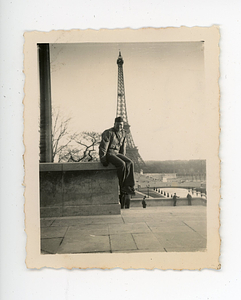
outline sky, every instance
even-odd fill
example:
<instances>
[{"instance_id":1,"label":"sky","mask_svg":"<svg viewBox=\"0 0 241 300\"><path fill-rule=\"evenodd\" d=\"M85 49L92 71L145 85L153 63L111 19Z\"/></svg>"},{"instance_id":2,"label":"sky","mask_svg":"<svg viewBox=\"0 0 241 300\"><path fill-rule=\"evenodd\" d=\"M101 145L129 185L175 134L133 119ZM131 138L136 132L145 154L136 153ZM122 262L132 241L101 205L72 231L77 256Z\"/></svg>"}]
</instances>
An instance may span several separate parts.
<instances>
[{"instance_id":1,"label":"sky","mask_svg":"<svg viewBox=\"0 0 241 300\"><path fill-rule=\"evenodd\" d=\"M104 130L113 126L117 105L118 67L116 63L120 49L124 62L123 69L128 121L130 125L133 139L143 160L174 160L205 159L207 155L207 149L205 140L208 129L207 114L208 106L205 97L204 42L155 42L153 43L96 43L50 44L51 66L51 82L52 106L59 109L63 117L71 117L70 129L74 132L89 131L103 132Z\"/></svg>"}]
</instances>

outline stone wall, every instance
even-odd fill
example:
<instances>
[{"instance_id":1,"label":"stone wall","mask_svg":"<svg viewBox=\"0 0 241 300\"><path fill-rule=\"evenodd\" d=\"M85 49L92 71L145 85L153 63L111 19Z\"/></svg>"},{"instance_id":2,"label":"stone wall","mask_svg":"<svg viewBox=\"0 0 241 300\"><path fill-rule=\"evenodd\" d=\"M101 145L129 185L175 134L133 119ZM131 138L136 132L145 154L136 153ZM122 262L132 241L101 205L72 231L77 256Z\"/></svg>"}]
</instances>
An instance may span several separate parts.
<instances>
[{"instance_id":1,"label":"stone wall","mask_svg":"<svg viewBox=\"0 0 241 300\"><path fill-rule=\"evenodd\" d=\"M105 168L99 163L40 163L40 213L41 217L54 217L73 216L96 215L120 214L120 207L118 193L118 181L115 168L112 164Z\"/></svg>"}]
</instances>

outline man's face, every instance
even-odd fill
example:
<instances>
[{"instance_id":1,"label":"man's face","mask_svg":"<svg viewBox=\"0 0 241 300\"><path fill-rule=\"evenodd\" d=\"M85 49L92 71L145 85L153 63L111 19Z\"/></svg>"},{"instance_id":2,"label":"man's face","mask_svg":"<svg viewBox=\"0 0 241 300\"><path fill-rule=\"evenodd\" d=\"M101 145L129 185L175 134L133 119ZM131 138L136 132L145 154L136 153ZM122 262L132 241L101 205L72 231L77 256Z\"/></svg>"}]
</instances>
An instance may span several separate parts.
<instances>
[{"instance_id":1,"label":"man's face","mask_svg":"<svg viewBox=\"0 0 241 300\"><path fill-rule=\"evenodd\" d=\"M115 122L114 127L116 130L117 131L121 131L123 129L124 125L124 123L122 122Z\"/></svg>"}]
</instances>

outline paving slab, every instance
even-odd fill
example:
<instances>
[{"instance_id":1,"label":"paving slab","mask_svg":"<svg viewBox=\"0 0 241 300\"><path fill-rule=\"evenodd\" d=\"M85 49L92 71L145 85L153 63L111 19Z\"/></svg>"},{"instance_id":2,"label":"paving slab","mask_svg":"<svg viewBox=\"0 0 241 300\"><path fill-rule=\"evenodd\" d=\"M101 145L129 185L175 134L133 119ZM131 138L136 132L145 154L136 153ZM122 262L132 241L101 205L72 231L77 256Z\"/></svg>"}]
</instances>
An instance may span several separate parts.
<instances>
[{"instance_id":1,"label":"paving slab","mask_svg":"<svg viewBox=\"0 0 241 300\"><path fill-rule=\"evenodd\" d=\"M175 241L175 243L177 246L178 247L192 248L200 249L202 248L206 248L206 240L204 239L195 239L191 241Z\"/></svg>"},{"instance_id":2,"label":"paving slab","mask_svg":"<svg viewBox=\"0 0 241 300\"><path fill-rule=\"evenodd\" d=\"M186 227L187 225L180 220L180 221L175 220L171 221L172 220L157 222L155 220L153 221L146 221L146 224L148 224L148 226L156 226L161 225L166 227L167 229L169 226L178 227L176 228L181 227Z\"/></svg>"},{"instance_id":3,"label":"paving slab","mask_svg":"<svg viewBox=\"0 0 241 300\"><path fill-rule=\"evenodd\" d=\"M201 221L198 220L194 221L194 218L187 218L189 219L185 218L182 218L178 219L185 223L187 224L192 223L198 224L203 225L201 224L206 224L206 219L205 219Z\"/></svg>"},{"instance_id":4,"label":"paving slab","mask_svg":"<svg viewBox=\"0 0 241 300\"><path fill-rule=\"evenodd\" d=\"M198 233L193 231L188 231L190 232L178 232L170 233L170 237L171 236L175 237L176 241L183 240L188 241L192 241L196 239L203 239Z\"/></svg>"},{"instance_id":5,"label":"paving slab","mask_svg":"<svg viewBox=\"0 0 241 300\"><path fill-rule=\"evenodd\" d=\"M153 220L149 219L151 220L144 220L145 223L149 226L164 226L168 223L165 221L161 220L159 221L155 220L151 219Z\"/></svg>"},{"instance_id":6,"label":"paving slab","mask_svg":"<svg viewBox=\"0 0 241 300\"><path fill-rule=\"evenodd\" d=\"M49 220L41 219L40 226L43 227L47 227L51 226L54 221L55 220Z\"/></svg>"},{"instance_id":7,"label":"paving slab","mask_svg":"<svg viewBox=\"0 0 241 300\"><path fill-rule=\"evenodd\" d=\"M131 253L142 253L146 252L144 253L153 252L168 252L164 249L160 249L162 250L158 249L145 250L141 249L133 249L131 250L113 250L112 253L128 253L126 254Z\"/></svg>"},{"instance_id":8,"label":"paving slab","mask_svg":"<svg viewBox=\"0 0 241 300\"><path fill-rule=\"evenodd\" d=\"M67 233L66 232L65 238L76 237L80 238L84 235L98 235L96 236L104 235L108 235L109 233L108 225L107 224L105 225L95 225L77 226L70 226Z\"/></svg>"},{"instance_id":9,"label":"paving slab","mask_svg":"<svg viewBox=\"0 0 241 300\"><path fill-rule=\"evenodd\" d=\"M110 252L110 245L109 236L82 236L82 238L81 239L77 238L65 238L62 243L58 249L57 253L61 254L62 253L87 253L106 252Z\"/></svg>"},{"instance_id":10,"label":"paving slab","mask_svg":"<svg viewBox=\"0 0 241 300\"><path fill-rule=\"evenodd\" d=\"M119 224L113 224L109 225L109 233L112 234L130 233L136 233L151 232L147 225L143 222L144 223L137 223Z\"/></svg>"},{"instance_id":11,"label":"paving slab","mask_svg":"<svg viewBox=\"0 0 241 300\"><path fill-rule=\"evenodd\" d=\"M197 250L202 248L206 248L206 239L194 232L190 232L186 233L180 232L179 233L175 232L170 232L168 233L154 233L156 237L165 248L166 250L172 248L193 248Z\"/></svg>"},{"instance_id":12,"label":"paving slab","mask_svg":"<svg viewBox=\"0 0 241 300\"><path fill-rule=\"evenodd\" d=\"M207 231L204 229L200 230L202 229L198 230L195 228L195 231L192 227L192 230L204 238L207 239Z\"/></svg>"},{"instance_id":13,"label":"paving slab","mask_svg":"<svg viewBox=\"0 0 241 300\"><path fill-rule=\"evenodd\" d=\"M43 238L45 239L41 239L41 253L54 254L56 253L58 249L63 238Z\"/></svg>"},{"instance_id":14,"label":"paving slab","mask_svg":"<svg viewBox=\"0 0 241 300\"><path fill-rule=\"evenodd\" d=\"M65 234L68 228L69 227L42 227L41 230L41 238L51 238L64 237Z\"/></svg>"},{"instance_id":15,"label":"paving slab","mask_svg":"<svg viewBox=\"0 0 241 300\"><path fill-rule=\"evenodd\" d=\"M74 218L72 219L70 218L66 219L59 218L55 219L51 226L54 227L63 227L74 226L85 225L86 223L90 223L88 221L78 218L79 219Z\"/></svg>"},{"instance_id":16,"label":"paving slab","mask_svg":"<svg viewBox=\"0 0 241 300\"><path fill-rule=\"evenodd\" d=\"M148 222L153 222L153 218L149 217L148 218L146 217L123 217L123 222L126 223L133 223ZM160 223L158 222L162 222L162 220L156 220L155 222Z\"/></svg>"},{"instance_id":17,"label":"paving slab","mask_svg":"<svg viewBox=\"0 0 241 300\"><path fill-rule=\"evenodd\" d=\"M206 240L207 240L207 232L197 231L197 232L200 236Z\"/></svg>"},{"instance_id":18,"label":"paving slab","mask_svg":"<svg viewBox=\"0 0 241 300\"><path fill-rule=\"evenodd\" d=\"M167 226L163 225L163 226L161 225L157 226L149 225L147 222L148 226L152 232L186 232L184 233L188 232L193 231L190 227L186 226L177 226L171 225Z\"/></svg>"},{"instance_id":19,"label":"paving slab","mask_svg":"<svg viewBox=\"0 0 241 300\"><path fill-rule=\"evenodd\" d=\"M89 217L87 221L86 219L86 225L87 223L92 224L107 224L105 223L114 224L121 224L123 223L123 219L122 219L121 215L117 215L115 216L105 216L99 217L101 216L93 217Z\"/></svg>"},{"instance_id":20,"label":"paving slab","mask_svg":"<svg viewBox=\"0 0 241 300\"><path fill-rule=\"evenodd\" d=\"M188 247L167 247L165 248L166 252L205 252L206 250L206 248L202 248Z\"/></svg>"},{"instance_id":21,"label":"paving slab","mask_svg":"<svg viewBox=\"0 0 241 300\"><path fill-rule=\"evenodd\" d=\"M178 245L175 243L175 239L176 237L174 233L172 234L169 232L155 232L153 233L158 240L161 244L163 247L170 246L174 247Z\"/></svg>"},{"instance_id":22,"label":"paving slab","mask_svg":"<svg viewBox=\"0 0 241 300\"><path fill-rule=\"evenodd\" d=\"M205 231L207 230L207 226L206 222L198 222L188 221L190 222L185 221L185 222L183 221L185 224L191 228L196 231Z\"/></svg>"},{"instance_id":23,"label":"paving slab","mask_svg":"<svg viewBox=\"0 0 241 300\"><path fill-rule=\"evenodd\" d=\"M124 251L129 250L137 250L137 247L131 234L112 234L110 235L111 249L112 251L116 250L120 250Z\"/></svg>"},{"instance_id":24,"label":"paving slab","mask_svg":"<svg viewBox=\"0 0 241 300\"><path fill-rule=\"evenodd\" d=\"M165 251L161 244L155 236L156 235L154 235L150 233L135 233L137 234L132 234L138 249L141 250L145 250L149 251L160 250L158 251L163 252Z\"/></svg>"}]
</instances>

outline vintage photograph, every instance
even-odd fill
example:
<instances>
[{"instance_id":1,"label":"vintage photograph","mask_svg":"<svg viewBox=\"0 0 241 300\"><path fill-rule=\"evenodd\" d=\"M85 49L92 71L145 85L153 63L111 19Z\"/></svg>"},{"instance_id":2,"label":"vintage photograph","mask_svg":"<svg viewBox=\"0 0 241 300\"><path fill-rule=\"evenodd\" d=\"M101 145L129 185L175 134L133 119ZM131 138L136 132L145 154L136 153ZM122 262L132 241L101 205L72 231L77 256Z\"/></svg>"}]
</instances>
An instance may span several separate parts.
<instances>
[{"instance_id":1,"label":"vintage photograph","mask_svg":"<svg viewBox=\"0 0 241 300\"><path fill-rule=\"evenodd\" d=\"M36 199L32 197L37 217L34 221L39 233L34 239L34 248L42 266L66 267L94 267L97 259L96 267L133 267L144 267L140 255L148 261L151 257L162 258L159 265L149 267L177 268L183 259L189 262L182 268L192 268L189 263L198 258L194 266L218 268L219 242L218 225L219 180L218 137L219 131L218 120L218 29L213 27L201 30L183 28L162 37L162 31L150 39L147 31L140 39L138 32L126 31L127 38L122 39L123 31L118 32L121 38L105 38L105 32L100 39L92 32L87 40L73 38L65 40L68 34L52 33L53 37L49 34L33 33L34 41L31 45L34 63L33 74L35 98L31 100L34 111L33 120L27 110L27 99L25 113L29 120L24 126L30 126L34 122L32 131L38 132L33 141L35 152L32 160L37 168L34 173ZM64 262L66 258L72 259L73 255L84 260L87 254L91 263L83 266ZM26 209L26 223L28 228L33 229L32 218ZM173 256L171 263L162 266L165 256ZM120 263L122 254L131 258L131 262ZM40 265L28 254L31 267ZM26 90L29 73L26 63ZM60 263L52 263L63 255ZM102 258L111 264L101 264ZM30 234L27 241L32 243ZM209 66L209 58L214 66Z\"/></svg>"}]
</instances>

